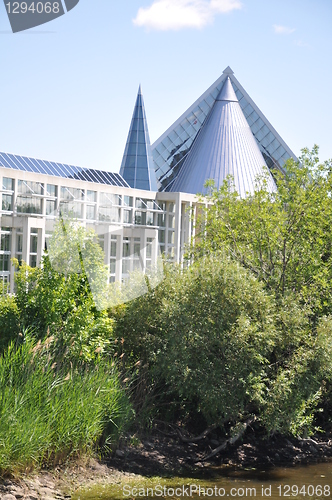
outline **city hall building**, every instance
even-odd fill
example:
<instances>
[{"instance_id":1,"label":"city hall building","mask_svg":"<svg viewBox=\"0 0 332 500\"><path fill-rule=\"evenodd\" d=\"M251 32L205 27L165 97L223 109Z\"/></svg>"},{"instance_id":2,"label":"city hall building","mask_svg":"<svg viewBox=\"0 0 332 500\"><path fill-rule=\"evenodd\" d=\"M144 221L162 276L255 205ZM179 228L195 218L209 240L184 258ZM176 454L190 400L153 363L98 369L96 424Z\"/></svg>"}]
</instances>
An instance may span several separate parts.
<instances>
[{"instance_id":1,"label":"city hall building","mask_svg":"<svg viewBox=\"0 0 332 500\"><path fill-rule=\"evenodd\" d=\"M195 194L204 192L206 179L212 179L219 188L227 176L231 175L236 189L241 197L254 192L256 179L266 170L281 169L287 159L296 157L272 126L235 77L233 72L228 66L219 79L151 146L142 93L139 89L119 174L5 153L0 153L1 194L2 198L1 215L0 277L12 292L14 285L14 267L11 261L13 257L37 267L59 214L70 216L85 226L95 228L105 253L105 262L109 268L109 282L124 280L132 270L140 269L144 272L156 263L159 251L175 262L181 263L185 247L190 241L195 229L195 218L202 202ZM272 192L277 188L270 173L267 186Z\"/></svg>"}]
</instances>

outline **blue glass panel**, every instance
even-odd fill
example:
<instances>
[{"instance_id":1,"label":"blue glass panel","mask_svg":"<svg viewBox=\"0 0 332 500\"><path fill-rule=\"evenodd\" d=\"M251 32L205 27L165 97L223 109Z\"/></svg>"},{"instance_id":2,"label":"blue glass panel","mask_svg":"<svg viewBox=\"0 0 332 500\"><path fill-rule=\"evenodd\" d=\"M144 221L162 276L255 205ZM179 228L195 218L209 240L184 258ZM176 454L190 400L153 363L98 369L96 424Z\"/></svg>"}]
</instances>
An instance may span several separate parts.
<instances>
[{"instance_id":1,"label":"blue glass panel","mask_svg":"<svg viewBox=\"0 0 332 500\"><path fill-rule=\"evenodd\" d=\"M8 161L12 163L12 164L16 166L16 169L21 170L25 170L16 159L14 155L10 154L7 154Z\"/></svg>"},{"instance_id":2,"label":"blue glass panel","mask_svg":"<svg viewBox=\"0 0 332 500\"><path fill-rule=\"evenodd\" d=\"M107 177L104 172L100 171L96 171L95 169L95 173L98 178L99 178L101 183L104 184L109 184L108 178Z\"/></svg>"},{"instance_id":3,"label":"blue glass panel","mask_svg":"<svg viewBox=\"0 0 332 500\"><path fill-rule=\"evenodd\" d=\"M116 174L117 181L119 186L130 187L128 183L123 178L120 174Z\"/></svg>"},{"instance_id":4,"label":"blue glass panel","mask_svg":"<svg viewBox=\"0 0 332 500\"><path fill-rule=\"evenodd\" d=\"M145 156L137 156L137 168L146 168L147 170L148 165L147 161L147 157Z\"/></svg>"},{"instance_id":5,"label":"blue glass panel","mask_svg":"<svg viewBox=\"0 0 332 500\"><path fill-rule=\"evenodd\" d=\"M96 169L91 169L91 172L94 177L95 175L96 181L94 182L98 182L102 184L105 184L105 182L104 178L100 175L102 173L95 170Z\"/></svg>"},{"instance_id":6,"label":"blue glass panel","mask_svg":"<svg viewBox=\"0 0 332 500\"><path fill-rule=\"evenodd\" d=\"M147 126L143 119L139 119L138 124L138 130L143 131L144 131L144 130Z\"/></svg>"},{"instance_id":7,"label":"blue glass panel","mask_svg":"<svg viewBox=\"0 0 332 500\"><path fill-rule=\"evenodd\" d=\"M50 175L51 173L51 169L49 167L48 162L40 160L38 162L41 173L44 173Z\"/></svg>"},{"instance_id":8,"label":"blue glass panel","mask_svg":"<svg viewBox=\"0 0 332 500\"><path fill-rule=\"evenodd\" d=\"M138 180L136 182L136 187L137 189L150 190L148 181L144 181Z\"/></svg>"},{"instance_id":9,"label":"blue glass panel","mask_svg":"<svg viewBox=\"0 0 332 500\"><path fill-rule=\"evenodd\" d=\"M132 125L131 130L134 131L136 130L137 131L139 127L138 125L139 121L139 120L135 118L132 122Z\"/></svg>"},{"instance_id":10,"label":"blue glass panel","mask_svg":"<svg viewBox=\"0 0 332 500\"><path fill-rule=\"evenodd\" d=\"M99 171L98 173L102 180L104 184L110 184L110 182L109 178L108 173L107 173L103 171Z\"/></svg>"},{"instance_id":11,"label":"blue glass panel","mask_svg":"<svg viewBox=\"0 0 332 500\"><path fill-rule=\"evenodd\" d=\"M137 144L135 143L131 143L130 145L129 143L128 151L128 155L136 155L137 148Z\"/></svg>"},{"instance_id":12,"label":"blue glass panel","mask_svg":"<svg viewBox=\"0 0 332 500\"><path fill-rule=\"evenodd\" d=\"M144 144L137 144L137 155L142 156L146 155L147 151L146 150L146 145Z\"/></svg>"},{"instance_id":13,"label":"blue glass panel","mask_svg":"<svg viewBox=\"0 0 332 500\"><path fill-rule=\"evenodd\" d=\"M125 172L125 179L127 182L131 182L134 181L135 177L135 168L127 168Z\"/></svg>"},{"instance_id":14,"label":"blue glass panel","mask_svg":"<svg viewBox=\"0 0 332 500\"><path fill-rule=\"evenodd\" d=\"M31 161L31 159L27 157L23 157L24 160L27 165L29 165L30 171L36 171L36 168Z\"/></svg>"},{"instance_id":15,"label":"blue glass panel","mask_svg":"<svg viewBox=\"0 0 332 500\"><path fill-rule=\"evenodd\" d=\"M55 162L49 162L49 165L52 172L53 170L54 174L52 175L63 177L67 177L67 176L66 172L62 169L61 170L61 166L56 164Z\"/></svg>"},{"instance_id":16,"label":"blue glass panel","mask_svg":"<svg viewBox=\"0 0 332 500\"><path fill-rule=\"evenodd\" d=\"M114 178L112 173L110 172L103 172L103 174L105 178L107 184L115 185L115 178Z\"/></svg>"},{"instance_id":17,"label":"blue glass panel","mask_svg":"<svg viewBox=\"0 0 332 500\"><path fill-rule=\"evenodd\" d=\"M11 162L10 161L6 154L0 154L1 160L1 164L5 167L18 170L16 169L19 169Z\"/></svg>"},{"instance_id":18,"label":"blue glass panel","mask_svg":"<svg viewBox=\"0 0 332 500\"><path fill-rule=\"evenodd\" d=\"M147 169L143 168L145 169L137 169L136 172L136 176L137 180L144 180L148 181L149 180L148 173Z\"/></svg>"},{"instance_id":19,"label":"blue glass panel","mask_svg":"<svg viewBox=\"0 0 332 500\"><path fill-rule=\"evenodd\" d=\"M144 131L138 131L137 138L137 142L139 143L143 143L143 145L146 141L145 135Z\"/></svg>"},{"instance_id":20,"label":"blue glass panel","mask_svg":"<svg viewBox=\"0 0 332 500\"><path fill-rule=\"evenodd\" d=\"M92 180L92 182L96 182L100 183L100 179L95 175L95 170L93 169L88 169L89 171L89 176Z\"/></svg>"},{"instance_id":21,"label":"blue glass panel","mask_svg":"<svg viewBox=\"0 0 332 500\"><path fill-rule=\"evenodd\" d=\"M31 164L32 162L33 170L34 172L39 173L40 173L40 169L38 163L36 159L30 158Z\"/></svg>"},{"instance_id":22,"label":"blue glass panel","mask_svg":"<svg viewBox=\"0 0 332 500\"><path fill-rule=\"evenodd\" d=\"M118 180L115 173L111 172L108 172L108 174L110 177L111 181L113 185L118 186ZM121 202L120 203L121 205Z\"/></svg>"},{"instance_id":23,"label":"blue glass panel","mask_svg":"<svg viewBox=\"0 0 332 500\"><path fill-rule=\"evenodd\" d=\"M32 167L28 165L26 161L25 162L25 158L20 156L16 156L16 158L18 162L21 167L22 170L29 171L33 171Z\"/></svg>"},{"instance_id":24,"label":"blue glass panel","mask_svg":"<svg viewBox=\"0 0 332 500\"><path fill-rule=\"evenodd\" d=\"M77 168L76 168L71 165L66 164L62 164L66 169L69 173L68 177L71 178L75 179L77 174Z\"/></svg>"},{"instance_id":25,"label":"blue glass panel","mask_svg":"<svg viewBox=\"0 0 332 500\"><path fill-rule=\"evenodd\" d=\"M54 166L56 173L57 171L56 175L62 177L70 177L70 173L68 169L67 170L66 165L55 163L52 162L53 167Z\"/></svg>"},{"instance_id":26,"label":"blue glass panel","mask_svg":"<svg viewBox=\"0 0 332 500\"><path fill-rule=\"evenodd\" d=\"M126 167L135 167L136 163L136 155L129 155L126 157L125 166Z\"/></svg>"},{"instance_id":27,"label":"blue glass panel","mask_svg":"<svg viewBox=\"0 0 332 500\"><path fill-rule=\"evenodd\" d=\"M67 165L65 165L68 171L69 170L71 173L71 178L76 179L79 172L79 169L77 167L70 165L65 164Z\"/></svg>"},{"instance_id":28,"label":"blue glass panel","mask_svg":"<svg viewBox=\"0 0 332 500\"><path fill-rule=\"evenodd\" d=\"M91 174L90 169L82 169L84 170L84 174L85 174L88 181L93 182L94 182L93 179L92 175Z\"/></svg>"}]
</instances>

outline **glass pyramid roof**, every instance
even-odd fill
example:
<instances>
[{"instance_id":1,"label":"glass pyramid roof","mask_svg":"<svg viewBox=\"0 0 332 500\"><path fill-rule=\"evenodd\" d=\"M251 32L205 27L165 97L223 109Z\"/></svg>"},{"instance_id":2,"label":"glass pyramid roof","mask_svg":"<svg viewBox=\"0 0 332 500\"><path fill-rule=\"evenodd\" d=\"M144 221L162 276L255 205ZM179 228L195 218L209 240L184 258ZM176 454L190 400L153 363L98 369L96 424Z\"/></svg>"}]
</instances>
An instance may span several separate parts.
<instances>
[{"instance_id":1,"label":"glass pyramid roof","mask_svg":"<svg viewBox=\"0 0 332 500\"><path fill-rule=\"evenodd\" d=\"M11 169L39 173L59 177L86 181L116 186L129 187L129 186L122 176L116 173L80 167L37 159L16 155L4 153L0 153L0 166Z\"/></svg>"},{"instance_id":2,"label":"glass pyramid roof","mask_svg":"<svg viewBox=\"0 0 332 500\"><path fill-rule=\"evenodd\" d=\"M138 93L125 149L120 171L120 173L132 188L157 191L157 180L155 175L153 158L151 150L149 135L143 98L141 91L141 87L139 87Z\"/></svg>"},{"instance_id":3,"label":"glass pyramid roof","mask_svg":"<svg viewBox=\"0 0 332 500\"><path fill-rule=\"evenodd\" d=\"M292 151L275 130L235 77L231 68L227 67L217 81L191 106L179 118L159 139L151 145L159 191L168 190L181 169L182 165L192 146L196 137L213 106L226 78L229 77L243 113L250 127L267 166L271 169L275 168L282 169L284 163L289 157L297 158Z\"/></svg>"}]
</instances>

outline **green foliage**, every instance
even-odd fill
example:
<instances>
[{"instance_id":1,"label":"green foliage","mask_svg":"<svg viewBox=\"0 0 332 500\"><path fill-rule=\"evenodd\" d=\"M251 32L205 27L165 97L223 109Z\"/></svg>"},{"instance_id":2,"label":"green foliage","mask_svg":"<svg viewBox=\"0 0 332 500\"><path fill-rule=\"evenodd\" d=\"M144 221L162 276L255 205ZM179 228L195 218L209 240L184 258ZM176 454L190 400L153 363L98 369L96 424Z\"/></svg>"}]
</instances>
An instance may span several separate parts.
<instances>
[{"instance_id":1,"label":"green foliage","mask_svg":"<svg viewBox=\"0 0 332 500\"><path fill-rule=\"evenodd\" d=\"M98 242L98 238L96 232L92 229L86 229L76 222L69 220L60 219L59 223L55 225L53 233L48 245L48 253L53 269L66 277L77 274L82 276L86 281L86 285L91 293L97 309L102 310L107 308L107 293L108 273L107 266L104 265L104 254L102 249Z\"/></svg>"},{"instance_id":2,"label":"green foliage","mask_svg":"<svg viewBox=\"0 0 332 500\"><path fill-rule=\"evenodd\" d=\"M8 295L5 295L0 298L0 355L11 340L16 340L20 331L20 321L18 308L16 302L14 298Z\"/></svg>"},{"instance_id":3,"label":"green foliage","mask_svg":"<svg viewBox=\"0 0 332 500\"><path fill-rule=\"evenodd\" d=\"M86 232L80 227L70 224L66 224L66 234L70 235L70 245L60 223L56 228L53 238L57 243L53 246L51 240L50 249L50 256L46 255L43 259L42 268L31 268L23 262L16 274L16 300L22 324L33 328L39 339L49 335L54 335L59 351L65 351L72 360L91 361L110 348L113 329L113 322L108 316L106 311L99 310L96 301L96 294L92 294L91 287L98 287L101 296L106 293L107 275L103 260L102 251L96 240L95 234L91 232ZM62 266L62 262L67 262L67 267ZM85 258L80 262L81 255ZM79 248L83 249L80 254Z\"/></svg>"},{"instance_id":4,"label":"green foliage","mask_svg":"<svg viewBox=\"0 0 332 500\"><path fill-rule=\"evenodd\" d=\"M275 331L273 320L273 302L256 279L242 268L226 259L222 259L217 256L196 264L185 272L168 269L164 282L150 293L127 306L125 313L118 316L118 332L124 335L126 353L140 359L142 365L150 364L150 384L162 384L166 400L171 394L184 415L194 412L202 415L207 423L218 423L228 420L237 419L250 410L264 379L267 357L274 347Z\"/></svg>"},{"instance_id":5,"label":"green foliage","mask_svg":"<svg viewBox=\"0 0 332 500\"><path fill-rule=\"evenodd\" d=\"M332 371L332 318L324 318L320 320L317 330L313 333L307 330L301 341L294 341L295 346L292 355L280 360L276 375L271 380L268 391L263 405L262 420L271 431L290 432L294 435L310 435L315 429L314 425L317 409L324 395L326 382L331 381Z\"/></svg>"},{"instance_id":6,"label":"green foliage","mask_svg":"<svg viewBox=\"0 0 332 500\"><path fill-rule=\"evenodd\" d=\"M120 385L117 370L105 361L99 363L96 368L91 365L76 369L69 366L67 359L55 362L52 353L52 338L48 338L43 342L27 338L24 344L17 348L12 343L0 359L0 474L13 473L44 464L51 465L83 453L92 453L97 446L110 446L124 427L130 420L132 414L130 405L124 392Z\"/></svg>"},{"instance_id":7,"label":"green foliage","mask_svg":"<svg viewBox=\"0 0 332 500\"><path fill-rule=\"evenodd\" d=\"M277 299L290 292L299 295L303 304L309 304L315 315L330 314L332 310L331 282L332 278L332 249L331 245L332 205L331 201L332 181L331 162L319 163L317 146L311 151L305 149L299 163L289 159L285 166L285 173L275 172L278 191L270 194L262 181L261 189L245 199L239 199L236 193L229 190L229 181L219 190L212 188L209 205L197 227L198 232L193 250L195 255L203 255L222 249L239 263L254 273L270 292L274 293Z\"/></svg>"},{"instance_id":8,"label":"green foliage","mask_svg":"<svg viewBox=\"0 0 332 500\"><path fill-rule=\"evenodd\" d=\"M124 348L131 364L141 362L137 375L139 382L144 373L145 390L139 396L148 401L154 413L172 418L203 415L205 423L223 423L235 425L249 415L255 416L268 432L290 433L294 435L309 435L315 430L318 412L329 413L332 409L332 328L332 237L332 163L319 164L318 147L311 151L304 150L299 164L290 159L285 166L286 173L275 172L278 191L269 194L264 177L258 180L260 190L242 200L231 187L230 179L217 191L210 182L210 203L206 208L202 205L201 216L198 220L193 245L187 254L195 263L183 271L166 269L164 282L154 290L117 312L117 332L125 338Z\"/></svg>"},{"instance_id":9,"label":"green foliage","mask_svg":"<svg viewBox=\"0 0 332 500\"><path fill-rule=\"evenodd\" d=\"M146 419L153 417L199 421L203 424L236 424L251 415L258 419L268 432L278 431L295 435L310 435L315 427L315 417L325 391L325 384L332 382L332 320L326 317L320 321L317 328L312 325L310 309L305 309L293 295L288 295L277 301L264 290L264 285L249 271L225 256L217 253L196 262L186 271L166 267L164 281L155 289L116 311L116 334L125 338L120 350L126 354L128 366L133 366L136 378L134 402Z\"/></svg>"}]
</instances>

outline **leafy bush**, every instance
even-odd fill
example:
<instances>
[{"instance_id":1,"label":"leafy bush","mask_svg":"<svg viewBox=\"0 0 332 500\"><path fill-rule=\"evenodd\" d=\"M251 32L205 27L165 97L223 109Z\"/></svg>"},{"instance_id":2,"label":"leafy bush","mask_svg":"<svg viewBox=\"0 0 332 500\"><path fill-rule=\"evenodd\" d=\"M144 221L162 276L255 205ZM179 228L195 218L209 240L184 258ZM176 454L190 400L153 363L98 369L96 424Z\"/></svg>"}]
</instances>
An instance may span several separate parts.
<instances>
[{"instance_id":1,"label":"leafy bush","mask_svg":"<svg viewBox=\"0 0 332 500\"><path fill-rule=\"evenodd\" d=\"M331 378L332 354L331 338L326 328L313 329L310 319L310 311L299 304L294 296L289 296L278 302L264 290L264 286L254 275L223 255L215 254L198 261L183 272L174 268L166 270L164 282L154 290L118 311L116 333L125 339L122 348L137 372L136 404L149 406L150 416L196 420L204 424L234 425L252 416L259 420L268 432L280 431L295 434L310 434L314 427L314 416L320 402L325 381ZM139 379L144 374L145 380Z\"/></svg>"},{"instance_id":2,"label":"leafy bush","mask_svg":"<svg viewBox=\"0 0 332 500\"><path fill-rule=\"evenodd\" d=\"M332 161L321 164L318 157L318 146L311 151L304 149L299 163L290 158L285 165L283 173L275 172L278 190L271 194L262 181L261 189L243 199L239 199L237 193L231 190L229 185L232 181L225 182L221 189L212 188L210 202L197 224L195 242L191 252L195 257L223 250L235 260L251 271L278 300L290 293L295 294L302 304L310 306L315 319L323 315L332 313L332 295L331 291L332 273L331 233L332 219L331 193L332 189Z\"/></svg>"},{"instance_id":3,"label":"leafy bush","mask_svg":"<svg viewBox=\"0 0 332 500\"><path fill-rule=\"evenodd\" d=\"M117 370L104 361L99 363L97 367L87 366L76 369L68 365L67 361L55 362L52 356L52 338L48 338L43 342L29 339L17 349L12 343L0 359L0 473L12 473L43 464L52 464L83 453L92 453L98 445L110 445L129 421L132 413L128 400L119 382Z\"/></svg>"},{"instance_id":4,"label":"leafy bush","mask_svg":"<svg viewBox=\"0 0 332 500\"><path fill-rule=\"evenodd\" d=\"M193 412L202 414L207 423L217 423L237 418L249 410L264 379L267 357L273 348L276 336L273 319L273 302L256 279L243 269L230 261L217 258L211 258L193 266L185 272L169 270L163 284L146 296L129 305L123 318L118 320L125 340L126 349L145 364L149 362L151 380L164 384L167 392L172 394L187 414Z\"/></svg>"},{"instance_id":5,"label":"leafy bush","mask_svg":"<svg viewBox=\"0 0 332 500\"><path fill-rule=\"evenodd\" d=\"M23 262L16 274L16 301L22 325L33 329L37 337L42 339L47 335L54 335L56 344L60 352L66 351L67 356L73 360L92 361L102 353L110 349L112 342L113 322L108 316L106 311L100 310L98 306L102 301L97 292L92 294L92 287L98 288L101 297L106 290L107 280L107 274L103 261L103 253L96 240L96 235L91 232L85 232L83 228L77 227L72 223L65 226L66 234L70 235L71 245L61 232L61 226L57 228L52 238L57 241L57 245L49 247L52 258L48 255L44 256L41 268L32 268ZM79 261L83 254L85 263ZM82 264L81 268L77 267Z\"/></svg>"}]
</instances>

